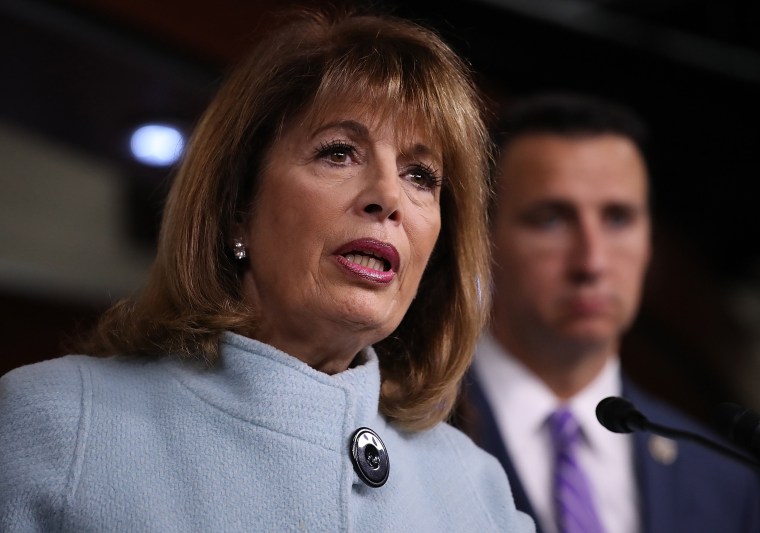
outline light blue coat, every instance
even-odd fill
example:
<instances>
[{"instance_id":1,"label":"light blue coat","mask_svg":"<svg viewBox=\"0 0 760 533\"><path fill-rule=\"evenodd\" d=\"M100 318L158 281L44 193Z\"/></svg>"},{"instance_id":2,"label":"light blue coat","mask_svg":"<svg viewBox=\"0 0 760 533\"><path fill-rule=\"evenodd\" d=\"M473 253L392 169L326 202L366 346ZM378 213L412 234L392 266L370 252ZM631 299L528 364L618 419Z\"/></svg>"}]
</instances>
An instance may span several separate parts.
<instances>
[{"instance_id":1,"label":"light blue coat","mask_svg":"<svg viewBox=\"0 0 760 533\"><path fill-rule=\"evenodd\" d=\"M213 532L243 531L392 532L532 532L533 522L515 509L507 478L497 460L476 448L468 438L444 423L422 433L403 433L378 414L379 368L373 349L365 350L366 363L331 377L270 346L233 334L224 334L221 362L210 371L168 358L162 359L66 357L17 369L0 378L0 529L3 533L48 531ZM378 489L365 485L355 473L349 456L349 438L360 425L374 429L385 442L391 466L387 483Z\"/></svg>"}]
</instances>

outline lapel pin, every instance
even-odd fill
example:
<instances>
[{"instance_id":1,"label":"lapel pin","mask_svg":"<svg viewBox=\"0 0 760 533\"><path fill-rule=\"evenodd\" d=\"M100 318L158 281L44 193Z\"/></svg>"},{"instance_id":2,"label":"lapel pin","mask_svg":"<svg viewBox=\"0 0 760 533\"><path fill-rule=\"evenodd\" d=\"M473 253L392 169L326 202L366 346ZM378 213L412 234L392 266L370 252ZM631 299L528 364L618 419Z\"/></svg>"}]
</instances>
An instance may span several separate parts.
<instances>
[{"instance_id":1,"label":"lapel pin","mask_svg":"<svg viewBox=\"0 0 760 533\"><path fill-rule=\"evenodd\" d=\"M674 463L678 455L678 450L677 443L671 439L657 435L653 435L649 438L648 445L649 451L654 460L666 466Z\"/></svg>"}]
</instances>

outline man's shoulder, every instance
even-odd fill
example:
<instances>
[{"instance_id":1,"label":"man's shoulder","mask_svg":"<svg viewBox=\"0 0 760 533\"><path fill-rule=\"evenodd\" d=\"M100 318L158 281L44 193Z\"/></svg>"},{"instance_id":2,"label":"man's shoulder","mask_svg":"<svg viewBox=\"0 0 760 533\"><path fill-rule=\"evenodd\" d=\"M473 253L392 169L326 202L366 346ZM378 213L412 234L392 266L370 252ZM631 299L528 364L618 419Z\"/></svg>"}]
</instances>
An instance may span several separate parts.
<instances>
[{"instance_id":1,"label":"man's shoulder","mask_svg":"<svg viewBox=\"0 0 760 533\"><path fill-rule=\"evenodd\" d=\"M717 441L721 444L731 446L716 430L667 401L645 390L628 378L624 377L623 395L633 403L637 409L652 422L677 429L698 434ZM716 453L708 450L708 454Z\"/></svg>"},{"instance_id":2,"label":"man's shoulder","mask_svg":"<svg viewBox=\"0 0 760 533\"><path fill-rule=\"evenodd\" d=\"M648 510L648 521L666 529L676 527L691 531L760 531L760 474L746 465L698 443L683 439L675 441L645 432L639 432L634 435L638 473L643 504ZM696 434L724 445L730 445L708 426L626 380L623 394L652 422Z\"/></svg>"},{"instance_id":3,"label":"man's shoulder","mask_svg":"<svg viewBox=\"0 0 760 533\"><path fill-rule=\"evenodd\" d=\"M710 486L710 492L726 494L736 492L738 498L741 493L751 492L760 504L760 473L730 457L696 442L684 439L672 441L647 433L636 434L637 442L637 451L641 465L651 472L658 471L671 476L675 483L681 484L686 491L699 486ZM643 390L628 380L623 393L651 422L695 434L729 448L740 451L712 428L667 402Z\"/></svg>"}]
</instances>

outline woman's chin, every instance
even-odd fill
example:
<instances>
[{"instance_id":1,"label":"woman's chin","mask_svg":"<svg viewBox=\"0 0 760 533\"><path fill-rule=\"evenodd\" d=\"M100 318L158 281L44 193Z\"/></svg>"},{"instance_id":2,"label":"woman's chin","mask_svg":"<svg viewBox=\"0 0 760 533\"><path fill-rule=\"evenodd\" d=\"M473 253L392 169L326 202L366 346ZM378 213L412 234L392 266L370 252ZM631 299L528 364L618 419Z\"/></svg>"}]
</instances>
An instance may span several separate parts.
<instances>
[{"instance_id":1,"label":"woman's chin","mask_svg":"<svg viewBox=\"0 0 760 533\"><path fill-rule=\"evenodd\" d=\"M371 340L365 344L372 344L383 339L392 333L396 328L404 316L396 313L380 312L374 307L359 306L349 308L346 312L342 313L340 318L337 322L342 323L346 331L352 331Z\"/></svg>"}]
</instances>

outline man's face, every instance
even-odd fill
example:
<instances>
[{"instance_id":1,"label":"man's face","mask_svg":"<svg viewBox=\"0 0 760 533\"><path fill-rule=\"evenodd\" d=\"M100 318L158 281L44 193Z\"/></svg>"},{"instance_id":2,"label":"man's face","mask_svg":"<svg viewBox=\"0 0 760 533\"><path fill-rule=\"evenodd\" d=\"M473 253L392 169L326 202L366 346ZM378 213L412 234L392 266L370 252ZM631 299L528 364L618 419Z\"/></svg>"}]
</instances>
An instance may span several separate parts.
<instances>
[{"instance_id":1,"label":"man's face","mask_svg":"<svg viewBox=\"0 0 760 533\"><path fill-rule=\"evenodd\" d=\"M510 351L548 342L564 346L589 347L616 352L620 335L632 322L638 307L643 279L650 255L650 221L648 209L646 167L636 146L624 137L613 135L566 137L549 134L531 134L515 139L500 162L500 190L493 230L494 258L494 331Z\"/></svg>"}]
</instances>

